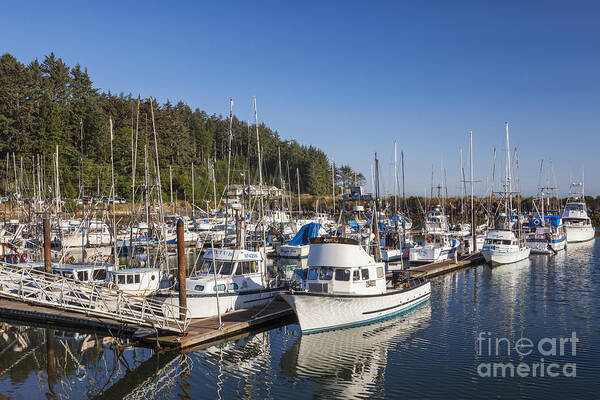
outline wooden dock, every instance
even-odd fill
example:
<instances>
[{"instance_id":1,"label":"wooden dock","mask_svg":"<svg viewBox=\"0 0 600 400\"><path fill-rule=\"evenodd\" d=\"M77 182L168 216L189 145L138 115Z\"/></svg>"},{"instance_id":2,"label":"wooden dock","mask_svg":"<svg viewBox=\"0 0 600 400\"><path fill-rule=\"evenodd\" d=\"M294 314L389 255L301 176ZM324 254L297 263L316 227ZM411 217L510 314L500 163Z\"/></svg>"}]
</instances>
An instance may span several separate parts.
<instances>
[{"instance_id":1,"label":"wooden dock","mask_svg":"<svg viewBox=\"0 0 600 400\"><path fill-rule=\"evenodd\" d=\"M31 304L20 301L4 298L0 298L0 317L12 321L22 323L39 323L49 326L54 326L58 329L62 327L76 329L79 331L98 331L105 332L112 336L133 336L139 329L140 326L120 323L114 320L92 316L77 312Z\"/></svg>"},{"instance_id":2,"label":"wooden dock","mask_svg":"<svg viewBox=\"0 0 600 400\"><path fill-rule=\"evenodd\" d=\"M448 260L441 262L428 264L415 267L411 267L408 271L411 276L419 277L423 277L428 279L461 269L477 265L484 261L482 254L477 252L461 259L459 259L455 264L454 260Z\"/></svg>"},{"instance_id":3,"label":"wooden dock","mask_svg":"<svg viewBox=\"0 0 600 400\"><path fill-rule=\"evenodd\" d=\"M219 330L219 324L218 317L205 318L191 321L185 334L183 335L168 335L158 336L150 335L140 338L142 343L148 346L161 346L172 347L183 349L193 346L214 344L222 341L226 338L237 335L250 330L254 330L264 325L285 322L295 322L295 315L293 311L286 302L276 297L268 306L233 311L222 315L222 326Z\"/></svg>"}]
</instances>

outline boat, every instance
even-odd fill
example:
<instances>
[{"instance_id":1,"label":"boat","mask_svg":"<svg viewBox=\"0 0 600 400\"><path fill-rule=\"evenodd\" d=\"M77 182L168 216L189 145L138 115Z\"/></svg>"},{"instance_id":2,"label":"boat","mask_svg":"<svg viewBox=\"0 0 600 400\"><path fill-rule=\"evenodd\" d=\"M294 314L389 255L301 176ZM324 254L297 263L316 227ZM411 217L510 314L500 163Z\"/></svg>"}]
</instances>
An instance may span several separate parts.
<instances>
[{"instance_id":1,"label":"boat","mask_svg":"<svg viewBox=\"0 0 600 400\"><path fill-rule=\"evenodd\" d=\"M566 232L566 240L568 243L583 242L591 240L595 237L595 229L592 225L591 219L588 215L584 195L584 186L583 182L571 183L570 195L565 206L562 216L563 220L564 228Z\"/></svg>"},{"instance_id":2,"label":"boat","mask_svg":"<svg viewBox=\"0 0 600 400\"><path fill-rule=\"evenodd\" d=\"M277 252L278 256L286 258L306 258L309 254L309 239L312 238L317 237L321 228L321 224L313 222L304 225L290 241L277 247Z\"/></svg>"},{"instance_id":3,"label":"boat","mask_svg":"<svg viewBox=\"0 0 600 400\"><path fill-rule=\"evenodd\" d=\"M529 257L531 250L525 243L524 239L519 239L511 229L495 229L488 230L481 252L486 262L495 265L514 263L520 261Z\"/></svg>"},{"instance_id":4,"label":"boat","mask_svg":"<svg viewBox=\"0 0 600 400\"><path fill-rule=\"evenodd\" d=\"M554 254L566 248L567 238L561 217L553 215L545 215L544 217L536 216L530 219L529 222L531 233L527 234L525 238L527 246L531 249L531 253L536 254Z\"/></svg>"},{"instance_id":5,"label":"boat","mask_svg":"<svg viewBox=\"0 0 600 400\"><path fill-rule=\"evenodd\" d=\"M192 319L212 317L222 313L255 306L263 306L272 300L284 287L277 286L272 282L265 282L266 266L263 252L238 249L222 249L208 248L203 256L201 266L197 274L193 271L190 277L186 278L186 298L189 315ZM175 306L179 305L179 292L170 290L163 290L156 293L156 298L163 300L165 303Z\"/></svg>"},{"instance_id":6,"label":"boat","mask_svg":"<svg viewBox=\"0 0 600 400\"><path fill-rule=\"evenodd\" d=\"M388 288L385 273L385 264L376 262L354 239L337 237L333 238L312 238L308 261L308 272L306 280L299 291L292 290L279 294L292 308L297 315L302 333L306 334L365 325L397 316L409 312L430 299L431 287L429 281L422 279L410 279L397 288Z\"/></svg>"},{"instance_id":7,"label":"boat","mask_svg":"<svg viewBox=\"0 0 600 400\"><path fill-rule=\"evenodd\" d=\"M413 247L409 251L409 259L410 263L431 263L440 262L454 257L460 243L457 239L451 237L450 233L437 231L439 232L426 234L424 242Z\"/></svg>"}]
</instances>

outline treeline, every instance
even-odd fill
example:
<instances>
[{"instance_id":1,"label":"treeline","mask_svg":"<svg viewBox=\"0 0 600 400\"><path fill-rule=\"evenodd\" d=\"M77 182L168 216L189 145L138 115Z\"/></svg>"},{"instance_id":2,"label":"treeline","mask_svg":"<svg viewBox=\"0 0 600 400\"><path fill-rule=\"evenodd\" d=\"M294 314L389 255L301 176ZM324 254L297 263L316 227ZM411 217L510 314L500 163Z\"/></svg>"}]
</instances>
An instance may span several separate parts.
<instances>
[{"instance_id":1,"label":"treeline","mask_svg":"<svg viewBox=\"0 0 600 400\"><path fill-rule=\"evenodd\" d=\"M37 60L25 65L8 53L0 57L0 156L6 163L2 185L9 194L19 185L25 192L34 186L32 180L36 166L42 164L44 177L53 175L53 154L58 144L61 193L64 197L73 198L79 195L80 160L83 153L84 186L86 194L97 193L108 194L110 187L110 150L109 117L113 122L114 163L117 196L131 198L132 134L138 130L137 153L137 183L142 183L145 151L152 172L155 147L151 114L154 113L163 195L168 197L170 188L169 167L172 175L174 198L191 200L191 164L195 164L195 201L212 198L211 165L214 165L218 193L222 193L226 180L229 145L229 116L210 114L181 102L158 104L147 99L141 99L138 112L138 99L130 95L105 93L94 87L87 69L77 65L70 67L52 53L41 62ZM316 195L330 194L332 190L332 166L325 153L316 147L300 145L296 140L283 140L278 132L259 122L259 132L265 184L280 186L279 151L281 155L281 168L286 187L296 191L298 169L301 192ZM258 157L255 125L239 120L234 115L232 119L231 162L231 183L258 183ZM350 166L343 166L336 173L336 185L343 186L349 182ZM50 195L50 178L42 189ZM364 176L357 174L358 183L364 184Z\"/></svg>"}]
</instances>

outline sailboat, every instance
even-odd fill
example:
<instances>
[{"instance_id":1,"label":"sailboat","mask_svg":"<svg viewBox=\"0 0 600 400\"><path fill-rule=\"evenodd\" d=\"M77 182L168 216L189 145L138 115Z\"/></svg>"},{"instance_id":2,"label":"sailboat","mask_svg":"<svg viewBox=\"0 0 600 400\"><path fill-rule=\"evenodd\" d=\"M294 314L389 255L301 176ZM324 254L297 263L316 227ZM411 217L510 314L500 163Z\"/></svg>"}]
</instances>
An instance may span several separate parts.
<instances>
[{"instance_id":1,"label":"sailboat","mask_svg":"<svg viewBox=\"0 0 600 400\"><path fill-rule=\"evenodd\" d=\"M512 189L510 165L510 154L509 139L508 122L505 123L506 137L506 171L504 189L505 215L505 220L501 225L499 229L488 230L483 246L481 251L487 263L494 265L514 263L520 261L529 257L531 249L527 247L524 240L520 234L521 229L519 221L517 221L519 235L517 235L513 229L514 225L512 222Z\"/></svg>"}]
</instances>

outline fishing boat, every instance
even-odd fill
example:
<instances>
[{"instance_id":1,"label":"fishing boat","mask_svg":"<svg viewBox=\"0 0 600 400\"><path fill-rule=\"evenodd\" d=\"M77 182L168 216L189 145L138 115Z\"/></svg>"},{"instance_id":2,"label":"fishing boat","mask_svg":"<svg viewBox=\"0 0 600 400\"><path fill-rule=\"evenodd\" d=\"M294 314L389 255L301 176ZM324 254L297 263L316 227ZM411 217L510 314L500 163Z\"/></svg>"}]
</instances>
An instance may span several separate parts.
<instances>
[{"instance_id":1,"label":"fishing boat","mask_svg":"<svg viewBox=\"0 0 600 400\"><path fill-rule=\"evenodd\" d=\"M567 238L561 217L553 215L545 215L544 217L536 216L530 219L529 222L531 233L527 234L525 239L527 246L531 249L531 253L538 254L554 254L566 248Z\"/></svg>"},{"instance_id":2,"label":"fishing boat","mask_svg":"<svg viewBox=\"0 0 600 400\"><path fill-rule=\"evenodd\" d=\"M461 243L456 239L451 237L450 233L440 232L435 233L429 233L425 236L425 240L424 242L413 247L409 251L409 261L412 263L431 263L440 262L454 257L454 255Z\"/></svg>"},{"instance_id":3,"label":"fishing boat","mask_svg":"<svg viewBox=\"0 0 600 400\"><path fill-rule=\"evenodd\" d=\"M302 333L305 334L364 325L397 316L408 312L429 300L431 289L430 283L425 280L410 279L398 288L387 288L384 263L378 263L352 238L312 238L308 261L308 271L307 278L300 291L281 292L281 296L292 307L298 318Z\"/></svg>"},{"instance_id":4,"label":"fishing boat","mask_svg":"<svg viewBox=\"0 0 600 400\"><path fill-rule=\"evenodd\" d=\"M529 257L531 250L525 243L524 239L517 237L512 229L496 229L488 231L481 251L486 262L495 265L514 263L520 261Z\"/></svg>"},{"instance_id":5,"label":"fishing boat","mask_svg":"<svg viewBox=\"0 0 600 400\"><path fill-rule=\"evenodd\" d=\"M583 242L593 239L595 235L595 229L592 225L591 219L588 215L584 195L584 186L583 182L571 183L570 194L563 212L562 217L568 243Z\"/></svg>"},{"instance_id":6,"label":"fishing boat","mask_svg":"<svg viewBox=\"0 0 600 400\"><path fill-rule=\"evenodd\" d=\"M506 170L503 196L505 221L499 224L500 229L491 229L487 231L483 246L481 252L486 262L494 265L514 263L525 259L529 257L531 250L525 243L522 233L522 224L518 212L516 219L513 215L512 200L513 193L512 190L511 167L508 122L505 123L506 146ZM515 221L516 220L517 232L514 231Z\"/></svg>"},{"instance_id":7,"label":"fishing boat","mask_svg":"<svg viewBox=\"0 0 600 400\"><path fill-rule=\"evenodd\" d=\"M186 297L188 311L191 318L205 318L215 316L219 313L233 311L238 309L264 305L275 297L284 288L275 286L273 282L266 282L266 263L262 252L237 249L222 249L208 248L203 257L201 267L197 273L193 273L186 280ZM174 306L178 306L179 294L175 291L161 291L155 296Z\"/></svg>"},{"instance_id":8,"label":"fishing boat","mask_svg":"<svg viewBox=\"0 0 600 400\"><path fill-rule=\"evenodd\" d=\"M321 229L321 224L312 222L311 223L304 225L298 232L293 239L286 243L277 247L277 252L278 256L286 258L304 258L308 257L310 245L309 244L309 239L318 236Z\"/></svg>"}]
</instances>

